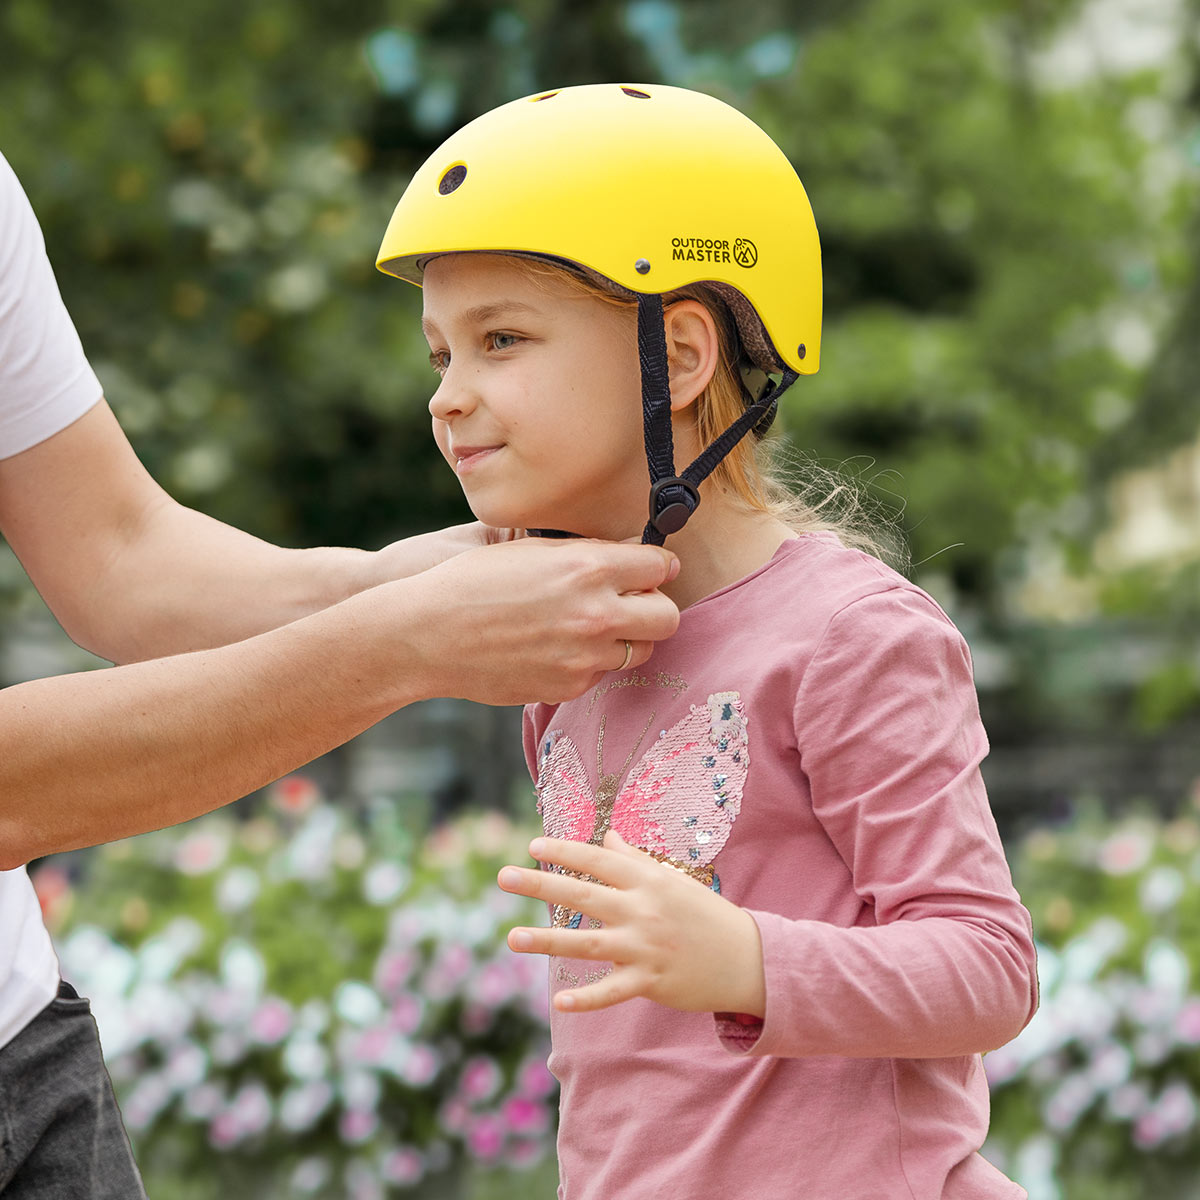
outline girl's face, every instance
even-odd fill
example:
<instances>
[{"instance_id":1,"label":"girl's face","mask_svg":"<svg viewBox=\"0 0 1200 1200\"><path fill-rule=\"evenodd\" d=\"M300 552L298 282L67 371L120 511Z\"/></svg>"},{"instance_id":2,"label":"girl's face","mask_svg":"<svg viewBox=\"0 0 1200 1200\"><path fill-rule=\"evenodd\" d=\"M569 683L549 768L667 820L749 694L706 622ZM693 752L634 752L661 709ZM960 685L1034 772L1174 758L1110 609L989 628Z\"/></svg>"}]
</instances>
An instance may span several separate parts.
<instances>
[{"instance_id":1,"label":"girl's face","mask_svg":"<svg viewBox=\"0 0 1200 1200\"><path fill-rule=\"evenodd\" d=\"M548 528L615 540L638 535L645 521L649 479L643 448L635 313L574 292L555 281L531 277L516 259L497 254L465 253L434 258L425 268L423 327L441 383L429 404L436 443L458 478L475 516L488 525L507 528Z\"/></svg>"}]
</instances>

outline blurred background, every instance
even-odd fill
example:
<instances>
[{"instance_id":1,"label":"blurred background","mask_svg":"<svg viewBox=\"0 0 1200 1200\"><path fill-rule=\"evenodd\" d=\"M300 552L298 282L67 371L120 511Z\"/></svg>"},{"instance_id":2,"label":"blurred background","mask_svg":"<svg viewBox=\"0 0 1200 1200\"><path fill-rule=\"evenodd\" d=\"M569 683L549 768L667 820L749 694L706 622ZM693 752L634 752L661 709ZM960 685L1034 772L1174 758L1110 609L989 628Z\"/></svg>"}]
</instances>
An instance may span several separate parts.
<instances>
[{"instance_id":1,"label":"blurred background","mask_svg":"<svg viewBox=\"0 0 1200 1200\"><path fill-rule=\"evenodd\" d=\"M501 102L544 87L594 81L659 81L711 91L752 115L785 150L808 188L823 239L827 309L822 370L788 393L780 423L795 452L854 476L904 527L914 579L940 600L970 640L992 753L984 768L998 821L1041 941L1043 1010L1021 1040L988 1058L995 1106L990 1155L1040 1199L1197 1196L1200 1064L1200 489L1200 5L1191 0L761 0L751 7L722 0L364 0L356 4L175 0L9 0L0 10L0 143L38 212L64 296L111 404L150 471L180 500L283 545L380 543L470 516L428 433L429 368L417 324L419 293L373 270L380 234L413 169L457 126ZM184 1199L214 1196L553 1196L553 1089L544 1072L544 989L500 945L517 912L489 886L496 864L521 850L534 813L511 711L432 701L399 714L264 794L183 829L36 864L33 870L69 976L91 995L152 1196ZM98 664L65 640L0 542L0 685Z\"/></svg>"}]
</instances>

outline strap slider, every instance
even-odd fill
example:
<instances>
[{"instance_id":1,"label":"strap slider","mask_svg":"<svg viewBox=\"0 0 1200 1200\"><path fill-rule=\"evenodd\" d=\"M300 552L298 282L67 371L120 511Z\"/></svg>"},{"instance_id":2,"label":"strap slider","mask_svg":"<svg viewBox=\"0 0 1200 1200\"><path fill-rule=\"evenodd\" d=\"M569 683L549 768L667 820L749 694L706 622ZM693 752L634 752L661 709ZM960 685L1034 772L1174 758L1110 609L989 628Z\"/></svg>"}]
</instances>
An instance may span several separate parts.
<instances>
[{"instance_id":1,"label":"strap slider","mask_svg":"<svg viewBox=\"0 0 1200 1200\"><path fill-rule=\"evenodd\" d=\"M678 532L685 524L700 503L700 495L697 487L688 480L677 476L668 476L653 484L649 498L649 517L651 525L665 536Z\"/></svg>"}]
</instances>

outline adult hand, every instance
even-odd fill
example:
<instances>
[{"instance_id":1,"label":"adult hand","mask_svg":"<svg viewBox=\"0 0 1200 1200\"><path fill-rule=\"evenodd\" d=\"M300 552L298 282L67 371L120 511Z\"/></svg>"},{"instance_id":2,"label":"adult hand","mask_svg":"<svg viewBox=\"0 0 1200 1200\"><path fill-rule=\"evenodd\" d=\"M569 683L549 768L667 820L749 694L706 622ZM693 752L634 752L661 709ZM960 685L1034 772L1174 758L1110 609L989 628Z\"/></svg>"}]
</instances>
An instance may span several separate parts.
<instances>
[{"instance_id":1,"label":"adult hand","mask_svg":"<svg viewBox=\"0 0 1200 1200\"><path fill-rule=\"evenodd\" d=\"M363 585L370 586L418 574L467 551L489 545L519 540L525 536L523 531L493 528L478 522L470 522L404 538L383 547L370 556L371 562L369 577L364 578Z\"/></svg>"},{"instance_id":2,"label":"adult hand","mask_svg":"<svg viewBox=\"0 0 1200 1200\"><path fill-rule=\"evenodd\" d=\"M539 700L555 703L578 695L626 660L626 640L632 644L631 665L648 660L655 641L671 636L680 618L675 604L655 589L676 576L680 564L673 554L659 547L570 540L524 539L462 553L406 583L422 591L425 636L415 649L424 653L423 688L429 695L462 697L492 704L513 704Z\"/></svg>"},{"instance_id":3,"label":"adult hand","mask_svg":"<svg viewBox=\"0 0 1200 1200\"><path fill-rule=\"evenodd\" d=\"M627 844L614 830L605 835L603 846L546 838L534 839L529 850L541 863L561 866L571 873L506 867L499 872L499 883L503 890L566 906L585 915L580 928L516 928L509 933L508 944L514 951L612 963L612 971L596 983L555 993L553 1003L562 1012L594 1011L640 996L679 1010L766 1014L761 939L752 916L683 872ZM603 928L586 928L588 917L602 922Z\"/></svg>"}]
</instances>

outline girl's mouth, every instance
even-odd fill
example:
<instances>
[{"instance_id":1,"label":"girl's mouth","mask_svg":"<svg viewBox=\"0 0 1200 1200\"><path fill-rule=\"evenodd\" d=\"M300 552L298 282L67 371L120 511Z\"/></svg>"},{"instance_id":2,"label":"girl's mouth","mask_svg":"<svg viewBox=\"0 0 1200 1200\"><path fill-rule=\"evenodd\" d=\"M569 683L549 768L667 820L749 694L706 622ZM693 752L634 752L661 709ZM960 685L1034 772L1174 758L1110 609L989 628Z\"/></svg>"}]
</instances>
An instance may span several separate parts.
<instances>
[{"instance_id":1,"label":"girl's mouth","mask_svg":"<svg viewBox=\"0 0 1200 1200\"><path fill-rule=\"evenodd\" d=\"M451 452L454 459L454 467L456 474L460 477L471 472L485 460L501 448L498 444L490 446L468 446L452 448Z\"/></svg>"}]
</instances>

